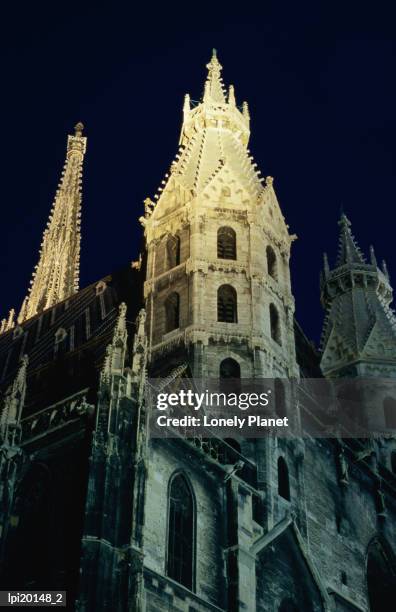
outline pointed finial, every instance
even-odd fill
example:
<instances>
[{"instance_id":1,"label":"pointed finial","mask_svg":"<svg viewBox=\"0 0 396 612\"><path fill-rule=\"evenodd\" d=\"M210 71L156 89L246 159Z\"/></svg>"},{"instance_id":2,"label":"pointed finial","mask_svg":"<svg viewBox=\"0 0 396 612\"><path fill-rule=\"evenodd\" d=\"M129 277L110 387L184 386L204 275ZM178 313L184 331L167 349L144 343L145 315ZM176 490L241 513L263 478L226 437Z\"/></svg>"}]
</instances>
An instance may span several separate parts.
<instances>
[{"instance_id":1,"label":"pointed finial","mask_svg":"<svg viewBox=\"0 0 396 612\"><path fill-rule=\"evenodd\" d=\"M387 267L386 261L384 259L382 262L382 270L386 278L389 280L389 273Z\"/></svg>"},{"instance_id":2,"label":"pointed finial","mask_svg":"<svg viewBox=\"0 0 396 612\"><path fill-rule=\"evenodd\" d=\"M250 115L247 101L243 102L243 106L242 110L243 116L244 116L246 120L250 120Z\"/></svg>"},{"instance_id":3,"label":"pointed finial","mask_svg":"<svg viewBox=\"0 0 396 612\"><path fill-rule=\"evenodd\" d=\"M325 252L324 254L323 252L324 270L324 274L325 278L327 278L330 272L330 270L327 253Z\"/></svg>"},{"instance_id":4,"label":"pointed finial","mask_svg":"<svg viewBox=\"0 0 396 612\"><path fill-rule=\"evenodd\" d=\"M204 101L211 101L217 103L225 103L225 99L221 77L221 73L222 67L217 57L217 53L215 49L213 49L212 56L210 62L207 64L208 74L207 80L205 84Z\"/></svg>"},{"instance_id":5,"label":"pointed finial","mask_svg":"<svg viewBox=\"0 0 396 612\"><path fill-rule=\"evenodd\" d=\"M229 86L228 99L228 103L233 106L237 105L236 104L234 88L233 84Z\"/></svg>"},{"instance_id":6,"label":"pointed finial","mask_svg":"<svg viewBox=\"0 0 396 612\"><path fill-rule=\"evenodd\" d=\"M341 266L346 264L365 263L365 258L358 245L351 231L351 223L343 211L338 223L340 230L338 254L336 265Z\"/></svg>"},{"instance_id":7,"label":"pointed finial","mask_svg":"<svg viewBox=\"0 0 396 612\"><path fill-rule=\"evenodd\" d=\"M213 48L212 50L212 54L210 62L207 65L209 72L214 71L220 72L222 69L222 67L218 59L217 52L217 50Z\"/></svg>"},{"instance_id":8,"label":"pointed finial","mask_svg":"<svg viewBox=\"0 0 396 612\"><path fill-rule=\"evenodd\" d=\"M204 85L204 93L203 98L204 102L207 102L209 99L210 89L210 85L209 81L206 81Z\"/></svg>"},{"instance_id":9,"label":"pointed finial","mask_svg":"<svg viewBox=\"0 0 396 612\"><path fill-rule=\"evenodd\" d=\"M184 115L188 115L188 114L190 111L190 96L187 92L187 94L185 94L184 101L183 109Z\"/></svg>"},{"instance_id":10,"label":"pointed finial","mask_svg":"<svg viewBox=\"0 0 396 612\"><path fill-rule=\"evenodd\" d=\"M342 207L341 206L340 219L338 223L341 227L350 227L351 225L351 223L347 217Z\"/></svg>"},{"instance_id":11,"label":"pointed finial","mask_svg":"<svg viewBox=\"0 0 396 612\"><path fill-rule=\"evenodd\" d=\"M377 266L377 262L373 245L370 245L370 261L373 266Z\"/></svg>"},{"instance_id":12,"label":"pointed finial","mask_svg":"<svg viewBox=\"0 0 396 612\"><path fill-rule=\"evenodd\" d=\"M7 331L13 328L15 325L14 318L15 320L15 311L12 307L12 309L10 309L8 317L6 329Z\"/></svg>"},{"instance_id":13,"label":"pointed finial","mask_svg":"<svg viewBox=\"0 0 396 612\"><path fill-rule=\"evenodd\" d=\"M75 126L74 128L75 132L75 136L77 137L81 137L82 136L82 132L84 128L84 126L82 122L78 122Z\"/></svg>"}]
</instances>

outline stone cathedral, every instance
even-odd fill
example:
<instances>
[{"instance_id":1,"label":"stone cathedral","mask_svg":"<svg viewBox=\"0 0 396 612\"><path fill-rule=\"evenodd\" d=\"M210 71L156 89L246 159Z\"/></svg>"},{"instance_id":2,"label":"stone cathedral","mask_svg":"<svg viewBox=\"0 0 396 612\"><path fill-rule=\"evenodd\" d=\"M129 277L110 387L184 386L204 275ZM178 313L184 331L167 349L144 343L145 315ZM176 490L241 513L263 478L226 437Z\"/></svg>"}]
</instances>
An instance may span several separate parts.
<instances>
[{"instance_id":1,"label":"stone cathedral","mask_svg":"<svg viewBox=\"0 0 396 612\"><path fill-rule=\"evenodd\" d=\"M138 260L84 288L79 289L81 182L87 140L79 123L67 141L66 160L26 299L2 321L0 331L0 560L1 590L67 590L68 609L81 611L212 612L384 612L395 609L396 591L396 437L388 434L371 440L344 437L315 439L311 437L243 439L223 439L214 433L209 437L160 439L148 436L146 387L150 378L172 381L181 378L276 379L344 379L356 377L396 379L396 317L391 309L392 289L386 265L378 266L373 248L366 259L352 234L349 219L341 214L338 249L331 267L326 256L319 290L325 313L321 349L316 350L295 319L289 265L292 240L276 195L272 177L262 178L248 148L251 120L247 103L238 106L233 86L225 89L221 76L222 67L213 51L201 100L197 103L185 95L179 149L154 199L146 198L141 219L145 245ZM381 398L379 427L396 429L396 395ZM286 396L284 410L298 410ZM362 398L362 415L369 408Z\"/></svg>"}]
</instances>

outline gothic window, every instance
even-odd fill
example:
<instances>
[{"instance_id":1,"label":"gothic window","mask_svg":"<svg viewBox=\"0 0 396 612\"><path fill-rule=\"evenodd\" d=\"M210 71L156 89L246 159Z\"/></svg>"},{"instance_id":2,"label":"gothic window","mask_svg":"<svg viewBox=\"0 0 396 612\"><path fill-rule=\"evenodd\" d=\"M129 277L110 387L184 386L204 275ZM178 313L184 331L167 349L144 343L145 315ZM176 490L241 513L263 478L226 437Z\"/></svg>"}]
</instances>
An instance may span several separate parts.
<instances>
[{"instance_id":1,"label":"gothic window","mask_svg":"<svg viewBox=\"0 0 396 612\"><path fill-rule=\"evenodd\" d=\"M222 227L218 229L217 240L217 257L223 259L236 260L236 233L232 228L228 227Z\"/></svg>"},{"instance_id":2,"label":"gothic window","mask_svg":"<svg viewBox=\"0 0 396 612\"><path fill-rule=\"evenodd\" d=\"M280 324L278 311L274 304L270 304L269 310L270 314L270 323L271 335L272 339L276 341L281 346L281 341Z\"/></svg>"},{"instance_id":3,"label":"gothic window","mask_svg":"<svg viewBox=\"0 0 396 612\"><path fill-rule=\"evenodd\" d=\"M167 240L166 246L167 266L167 270L174 268L180 264L180 236L169 236Z\"/></svg>"},{"instance_id":4,"label":"gothic window","mask_svg":"<svg viewBox=\"0 0 396 612\"><path fill-rule=\"evenodd\" d=\"M348 581L347 579L347 575L345 571L341 571L341 580L342 584L347 585Z\"/></svg>"},{"instance_id":5,"label":"gothic window","mask_svg":"<svg viewBox=\"0 0 396 612\"><path fill-rule=\"evenodd\" d=\"M396 451L393 451L391 454L391 468L394 474L396 474Z\"/></svg>"},{"instance_id":6,"label":"gothic window","mask_svg":"<svg viewBox=\"0 0 396 612\"><path fill-rule=\"evenodd\" d=\"M275 253L272 247L267 245L266 252L267 266L267 270L269 275L276 280L277 278L277 261Z\"/></svg>"},{"instance_id":7,"label":"gothic window","mask_svg":"<svg viewBox=\"0 0 396 612\"><path fill-rule=\"evenodd\" d=\"M383 403L385 422L386 427L392 429L396 429L396 400L390 397L386 397Z\"/></svg>"},{"instance_id":8,"label":"gothic window","mask_svg":"<svg viewBox=\"0 0 396 612\"><path fill-rule=\"evenodd\" d=\"M369 544L367 559L367 579L368 595L370 607L370 612L385 612L392 609L390 601L394 601L395 576L394 578L395 566L395 559L390 547L383 543L380 539L376 538Z\"/></svg>"},{"instance_id":9,"label":"gothic window","mask_svg":"<svg viewBox=\"0 0 396 612\"><path fill-rule=\"evenodd\" d=\"M285 388L283 383L278 377L275 381L275 410L278 417L282 418L287 416L287 412L285 396Z\"/></svg>"},{"instance_id":10,"label":"gothic window","mask_svg":"<svg viewBox=\"0 0 396 612\"><path fill-rule=\"evenodd\" d=\"M237 323L237 294L235 290L232 286L228 285L222 285L218 290L218 321L221 322L233 323Z\"/></svg>"},{"instance_id":11,"label":"gothic window","mask_svg":"<svg viewBox=\"0 0 396 612\"><path fill-rule=\"evenodd\" d=\"M179 328L180 308L179 301L180 303L179 294L173 291L167 298L165 302L165 315L166 319L165 324L165 334Z\"/></svg>"},{"instance_id":12,"label":"gothic window","mask_svg":"<svg viewBox=\"0 0 396 612\"><path fill-rule=\"evenodd\" d=\"M283 457L279 457L278 462L278 494L286 500L290 501L290 493L289 474L287 465L285 460Z\"/></svg>"},{"instance_id":13,"label":"gothic window","mask_svg":"<svg viewBox=\"0 0 396 612\"><path fill-rule=\"evenodd\" d=\"M168 537L167 574L169 577L180 583L189 589L193 588L194 539L194 502L191 489L186 479L182 474L178 474L172 480L170 485L169 494Z\"/></svg>"}]
</instances>

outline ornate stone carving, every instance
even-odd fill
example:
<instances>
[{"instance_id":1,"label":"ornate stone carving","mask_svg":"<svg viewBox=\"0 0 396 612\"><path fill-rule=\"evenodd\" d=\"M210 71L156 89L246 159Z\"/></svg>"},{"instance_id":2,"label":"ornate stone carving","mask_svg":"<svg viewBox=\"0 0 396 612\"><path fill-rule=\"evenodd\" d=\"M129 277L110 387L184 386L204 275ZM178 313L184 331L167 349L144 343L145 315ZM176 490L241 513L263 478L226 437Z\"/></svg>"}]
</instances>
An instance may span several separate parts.
<instances>
[{"instance_id":1,"label":"ornate stone carving","mask_svg":"<svg viewBox=\"0 0 396 612\"><path fill-rule=\"evenodd\" d=\"M68 136L66 159L61 179L42 240L39 260L32 277L31 286L21 308L17 321L21 323L42 311L69 297L78 290L79 281L81 195L81 181L83 161L86 149L86 138L82 136L83 123L78 123L75 127L75 136Z\"/></svg>"}]
</instances>

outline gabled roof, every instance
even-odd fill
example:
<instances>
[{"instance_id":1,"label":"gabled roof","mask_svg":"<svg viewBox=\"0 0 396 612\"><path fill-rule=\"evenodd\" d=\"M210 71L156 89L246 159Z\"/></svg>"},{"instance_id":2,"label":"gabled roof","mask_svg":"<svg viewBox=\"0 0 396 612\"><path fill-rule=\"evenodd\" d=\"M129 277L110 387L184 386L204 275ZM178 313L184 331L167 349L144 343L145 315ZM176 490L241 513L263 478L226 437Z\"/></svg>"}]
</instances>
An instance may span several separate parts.
<instances>
[{"instance_id":1,"label":"gabled roof","mask_svg":"<svg viewBox=\"0 0 396 612\"><path fill-rule=\"evenodd\" d=\"M289 545L293 546L297 556L302 566L304 566L310 576L322 599L325 611L330 609L330 602L328 594L320 575L311 558L302 536L292 516L288 515L278 523L268 532L259 537L253 544L249 550L252 554L257 556L270 546L286 537Z\"/></svg>"}]
</instances>

